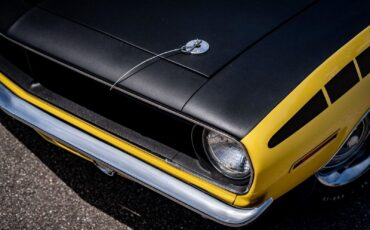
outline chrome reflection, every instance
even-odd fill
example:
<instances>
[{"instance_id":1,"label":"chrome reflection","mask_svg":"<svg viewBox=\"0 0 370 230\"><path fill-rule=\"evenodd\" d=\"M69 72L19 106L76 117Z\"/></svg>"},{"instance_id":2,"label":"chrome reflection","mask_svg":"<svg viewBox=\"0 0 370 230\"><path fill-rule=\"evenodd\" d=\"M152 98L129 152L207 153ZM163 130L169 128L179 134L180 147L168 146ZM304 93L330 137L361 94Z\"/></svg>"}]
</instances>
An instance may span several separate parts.
<instances>
[{"instance_id":1,"label":"chrome reflection","mask_svg":"<svg viewBox=\"0 0 370 230\"><path fill-rule=\"evenodd\" d=\"M347 184L355 180L365 173L370 167L370 120L370 115L369 110L365 115L355 127L339 150L329 162L329 163L318 172L316 174L317 179L323 184L332 187L342 186Z\"/></svg>"},{"instance_id":2,"label":"chrome reflection","mask_svg":"<svg viewBox=\"0 0 370 230\"><path fill-rule=\"evenodd\" d=\"M4 86L0 84L0 108L15 118L37 130L42 132L63 144L87 156L100 165L103 165L114 171L131 179L159 193L200 214L220 223L231 226L240 226L250 223L263 213L273 202L272 198L268 199L258 207L244 208L235 207L225 203L172 176L96 138L58 119L17 97Z\"/></svg>"}]
</instances>

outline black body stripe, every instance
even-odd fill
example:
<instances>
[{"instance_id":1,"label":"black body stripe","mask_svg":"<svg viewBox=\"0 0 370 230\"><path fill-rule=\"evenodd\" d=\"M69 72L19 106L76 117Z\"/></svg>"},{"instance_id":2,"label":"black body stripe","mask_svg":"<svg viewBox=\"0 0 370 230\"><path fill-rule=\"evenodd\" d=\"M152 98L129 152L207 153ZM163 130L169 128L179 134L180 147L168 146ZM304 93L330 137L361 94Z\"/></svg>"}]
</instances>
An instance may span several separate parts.
<instances>
[{"instance_id":1,"label":"black body stripe","mask_svg":"<svg viewBox=\"0 0 370 230\"><path fill-rule=\"evenodd\" d=\"M268 147L271 148L275 147L294 133L304 126L318 115L328 107L325 97L321 90L306 103L287 123L271 138L268 144Z\"/></svg>"},{"instance_id":2,"label":"black body stripe","mask_svg":"<svg viewBox=\"0 0 370 230\"><path fill-rule=\"evenodd\" d=\"M363 78L369 75L370 71L370 47L369 47L359 55L356 59L358 63L361 73Z\"/></svg>"},{"instance_id":3,"label":"black body stripe","mask_svg":"<svg viewBox=\"0 0 370 230\"><path fill-rule=\"evenodd\" d=\"M333 104L336 100L337 100L349 90L358 82L359 82L359 78L354 64L353 61L346 66L335 76L325 85L325 87L328 93L330 99Z\"/></svg>"}]
</instances>

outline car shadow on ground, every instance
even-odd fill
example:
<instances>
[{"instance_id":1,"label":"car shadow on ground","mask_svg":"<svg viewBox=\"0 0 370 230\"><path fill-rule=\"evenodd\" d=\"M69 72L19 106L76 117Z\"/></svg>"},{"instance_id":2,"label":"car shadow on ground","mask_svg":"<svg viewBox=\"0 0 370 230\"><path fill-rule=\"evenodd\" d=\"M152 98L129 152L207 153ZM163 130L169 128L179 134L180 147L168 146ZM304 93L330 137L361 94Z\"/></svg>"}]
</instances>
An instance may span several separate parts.
<instances>
[{"instance_id":1,"label":"car shadow on ground","mask_svg":"<svg viewBox=\"0 0 370 230\"><path fill-rule=\"evenodd\" d=\"M190 211L144 187L119 176L109 177L99 171L94 165L47 142L39 136L31 129L1 112L0 113L0 123L5 127L32 152L67 185L72 189L85 201L119 221L135 229L150 228L175 229L183 228L188 229L221 229L225 228ZM369 186L365 186L362 190L354 195L336 202L324 202L315 197L309 199L307 195L311 190L312 185L311 180L309 182L278 200L266 213L255 222L246 228L251 229L293 229L300 228L314 229L331 228L340 229L348 227L353 228L353 223L359 222L360 229L363 224L370 224L368 195L370 191ZM365 177L370 178L368 173Z\"/></svg>"}]
</instances>

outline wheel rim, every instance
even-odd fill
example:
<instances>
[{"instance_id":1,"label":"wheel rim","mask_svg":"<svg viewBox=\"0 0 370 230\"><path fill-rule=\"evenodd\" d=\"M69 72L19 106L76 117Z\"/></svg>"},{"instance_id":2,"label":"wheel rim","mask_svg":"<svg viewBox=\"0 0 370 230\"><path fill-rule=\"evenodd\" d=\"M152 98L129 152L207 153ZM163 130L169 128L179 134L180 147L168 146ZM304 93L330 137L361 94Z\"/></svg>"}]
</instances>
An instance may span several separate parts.
<instances>
[{"instance_id":1,"label":"wheel rim","mask_svg":"<svg viewBox=\"0 0 370 230\"><path fill-rule=\"evenodd\" d=\"M369 169L370 165L370 152L368 147L370 147L370 117L369 112L365 116L356 126L346 140L343 145L340 149L328 163L318 172L316 174L317 179L323 184L328 186L335 187L345 185L355 180L362 175Z\"/></svg>"}]
</instances>

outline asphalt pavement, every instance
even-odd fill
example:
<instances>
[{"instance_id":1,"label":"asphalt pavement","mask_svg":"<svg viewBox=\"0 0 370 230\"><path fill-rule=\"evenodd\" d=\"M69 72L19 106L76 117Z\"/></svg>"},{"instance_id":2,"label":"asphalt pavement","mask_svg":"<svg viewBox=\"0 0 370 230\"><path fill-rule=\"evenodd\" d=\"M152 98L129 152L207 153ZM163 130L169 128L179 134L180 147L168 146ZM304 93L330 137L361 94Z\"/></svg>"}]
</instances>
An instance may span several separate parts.
<instances>
[{"instance_id":1,"label":"asphalt pavement","mask_svg":"<svg viewBox=\"0 0 370 230\"><path fill-rule=\"evenodd\" d=\"M203 229L221 229L225 228L190 211L144 187L119 176L109 177L101 173L90 163L46 142L31 129L6 115L0 111L0 229ZM245 229L370 229L370 187L368 182L370 178L369 172L359 184L355 184L352 192L330 200L324 200L316 195L307 196L310 190L310 182L281 198L260 218Z\"/></svg>"}]
</instances>

